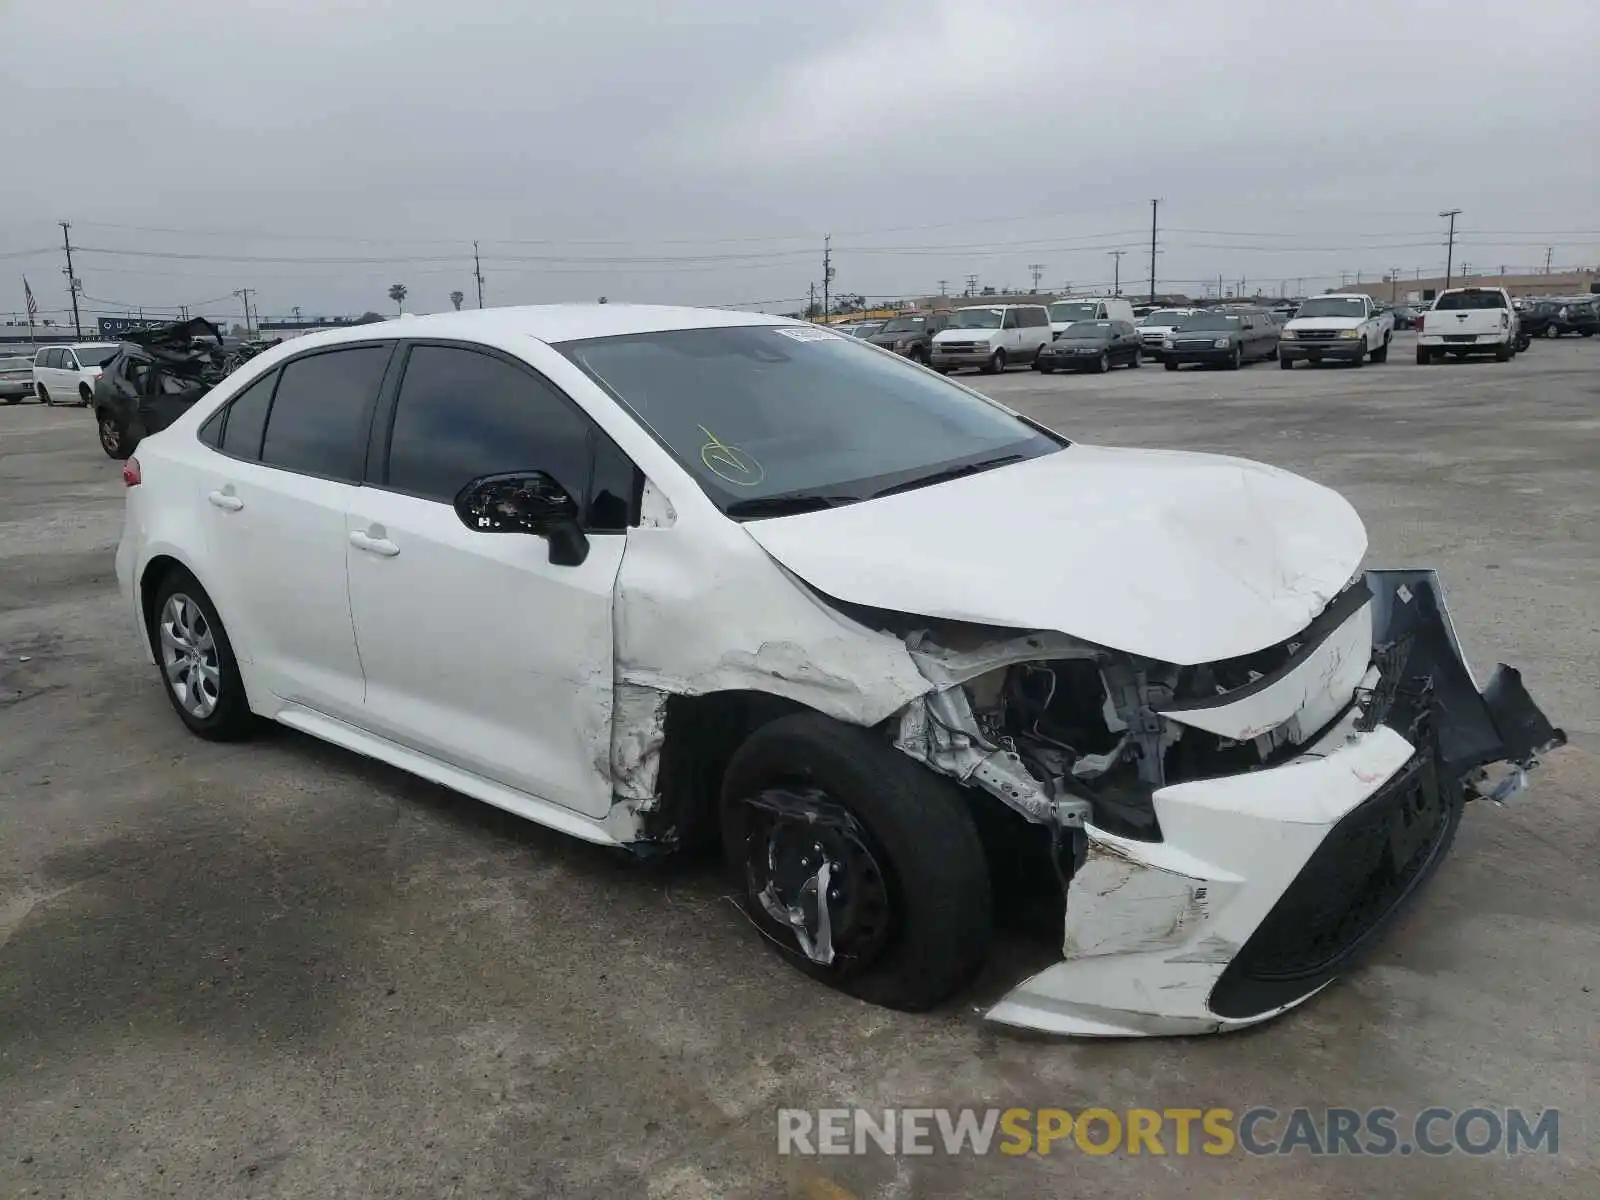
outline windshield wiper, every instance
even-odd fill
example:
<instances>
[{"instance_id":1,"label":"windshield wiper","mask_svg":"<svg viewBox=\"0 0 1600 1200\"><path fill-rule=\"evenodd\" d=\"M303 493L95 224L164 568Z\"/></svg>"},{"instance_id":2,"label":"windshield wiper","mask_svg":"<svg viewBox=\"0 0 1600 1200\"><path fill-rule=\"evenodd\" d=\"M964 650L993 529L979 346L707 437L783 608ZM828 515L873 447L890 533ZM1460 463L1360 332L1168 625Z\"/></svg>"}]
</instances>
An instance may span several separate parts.
<instances>
[{"instance_id":1,"label":"windshield wiper","mask_svg":"<svg viewBox=\"0 0 1600 1200\"><path fill-rule=\"evenodd\" d=\"M874 493L873 498L916 489L974 474L996 467L1022 461L1024 456L1017 453L986 460L950 467L889 486Z\"/></svg>"},{"instance_id":2,"label":"windshield wiper","mask_svg":"<svg viewBox=\"0 0 1600 1200\"><path fill-rule=\"evenodd\" d=\"M857 502L861 499L859 496L798 491L735 501L729 504L724 511L728 517L772 517L805 513Z\"/></svg>"}]
</instances>

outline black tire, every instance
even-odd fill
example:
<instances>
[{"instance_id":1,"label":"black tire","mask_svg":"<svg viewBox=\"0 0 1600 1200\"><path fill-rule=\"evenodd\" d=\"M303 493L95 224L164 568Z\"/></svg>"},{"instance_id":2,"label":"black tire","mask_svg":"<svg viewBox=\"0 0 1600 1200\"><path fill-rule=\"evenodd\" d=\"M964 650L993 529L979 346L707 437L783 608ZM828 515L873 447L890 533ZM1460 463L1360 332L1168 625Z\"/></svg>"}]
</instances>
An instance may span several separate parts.
<instances>
[{"instance_id":1,"label":"black tire","mask_svg":"<svg viewBox=\"0 0 1600 1200\"><path fill-rule=\"evenodd\" d=\"M1560 330L1553 324L1546 327L1544 332L1544 336L1549 339L1558 339L1561 335Z\"/></svg>"},{"instance_id":2,"label":"black tire","mask_svg":"<svg viewBox=\"0 0 1600 1200\"><path fill-rule=\"evenodd\" d=\"M946 376L951 373L951 368L943 366L933 368L938 373Z\"/></svg>"},{"instance_id":3,"label":"black tire","mask_svg":"<svg viewBox=\"0 0 1600 1200\"><path fill-rule=\"evenodd\" d=\"M1579 330L1580 337L1587 338L1594 336L1596 331L1592 329Z\"/></svg>"},{"instance_id":4,"label":"black tire","mask_svg":"<svg viewBox=\"0 0 1600 1200\"><path fill-rule=\"evenodd\" d=\"M1365 367L1368 355L1368 348L1364 337L1360 342L1358 355L1353 361L1352 365L1357 368Z\"/></svg>"},{"instance_id":5,"label":"black tire","mask_svg":"<svg viewBox=\"0 0 1600 1200\"><path fill-rule=\"evenodd\" d=\"M1169 360L1164 363L1164 366L1167 371L1174 371L1178 370L1179 364Z\"/></svg>"},{"instance_id":6,"label":"black tire","mask_svg":"<svg viewBox=\"0 0 1600 1200\"><path fill-rule=\"evenodd\" d=\"M48 406L52 404L48 391L41 383L35 383L39 403Z\"/></svg>"},{"instance_id":7,"label":"black tire","mask_svg":"<svg viewBox=\"0 0 1600 1200\"><path fill-rule=\"evenodd\" d=\"M9 396L4 399L4 402L7 406L20 404L21 396Z\"/></svg>"},{"instance_id":8,"label":"black tire","mask_svg":"<svg viewBox=\"0 0 1600 1200\"><path fill-rule=\"evenodd\" d=\"M1242 349L1236 345L1233 349L1230 357L1225 364L1226 369L1233 371L1239 370L1243 362Z\"/></svg>"},{"instance_id":9,"label":"black tire","mask_svg":"<svg viewBox=\"0 0 1600 1200\"><path fill-rule=\"evenodd\" d=\"M96 412L99 442L106 455L114 460L125 460L131 455L139 439L129 429L108 410L101 409Z\"/></svg>"},{"instance_id":10,"label":"black tire","mask_svg":"<svg viewBox=\"0 0 1600 1200\"><path fill-rule=\"evenodd\" d=\"M1136 352L1131 358L1128 365L1132 368L1137 369L1142 366L1141 355Z\"/></svg>"},{"instance_id":11,"label":"black tire","mask_svg":"<svg viewBox=\"0 0 1600 1200\"><path fill-rule=\"evenodd\" d=\"M1497 362L1507 362L1511 360L1512 356L1512 349L1510 341L1496 346L1494 353L1494 357Z\"/></svg>"},{"instance_id":12,"label":"black tire","mask_svg":"<svg viewBox=\"0 0 1600 1200\"><path fill-rule=\"evenodd\" d=\"M1284 370L1291 370L1293 367L1293 360L1280 356L1278 360L1280 368Z\"/></svg>"},{"instance_id":13,"label":"black tire","mask_svg":"<svg viewBox=\"0 0 1600 1200\"><path fill-rule=\"evenodd\" d=\"M1095 361L1094 369L1095 373L1107 373L1110 369L1110 358L1109 353L1103 351Z\"/></svg>"},{"instance_id":14,"label":"black tire","mask_svg":"<svg viewBox=\"0 0 1600 1200\"><path fill-rule=\"evenodd\" d=\"M810 976L870 1003L911 1011L927 1010L949 998L974 976L988 955L993 923L990 880L981 840L958 787L915 763L867 730L814 713L798 713L762 726L736 751L723 778L720 817L724 848L748 913L777 952ZM882 871L881 883L888 898L886 932L855 958L841 948L839 958L826 967L801 953L793 930L770 916L755 894L751 855L761 867L767 842L753 847L768 817L750 798L801 788L843 810ZM841 946L848 946L856 895L850 892L850 876L843 876L847 895L841 906Z\"/></svg>"},{"instance_id":15,"label":"black tire","mask_svg":"<svg viewBox=\"0 0 1600 1200\"><path fill-rule=\"evenodd\" d=\"M1057 367L1052 363L1048 363L1036 362L1035 369L1044 374L1053 374Z\"/></svg>"},{"instance_id":16,"label":"black tire","mask_svg":"<svg viewBox=\"0 0 1600 1200\"><path fill-rule=\"evenodd\" d=\"M92 404L93 394L91 389L85 384L80 384L78 388L79 402L79 407L88 407Z\"/></svg>"},{"instance_id":17,"label":"black tire","mask_svg":"<svg viewBox=\"0 0 1600 1200\"><path fill-rule=\"evenodd\" d=\"M208 595L193 576L181 568L172 567L164 576L156 588L146 615L147 629L165 692L176 713L190 731L203 739L222 742L240 740L251 733L255 725L235 656L223 625ZM208 715L200 718L186 709L175 690L172 680L163 666L161 618L169 600L180 594L197 606L212 637L219 680L217 703Z\"/></svg>"},{"instance_id":18,"label":"black tire","mask_svg":"<svg viewBox=\"0 0 1600 1200\"><path fill-rule=\"evenodd\" d=\"M983 374L996 374L1003 373L1006 367L1006 352L1002 349L997 349L981 369Z\"/></svg>"},{"instance_id":19,"label":"black tire","mask_svg":"<svg viewBox=\"0 0 1600 1200\"><path fill-rule=\"evenodd\" d=\"M1386 339L1381 347L1371 353L1371 362L1375 364L1381 364L1386 363L1390 347L1390 342Z\"/></svg>"},{"instance_id":20,"label":"black tire","mask_svg":"<svg viewBox=\"0 0 1600 1200\"><path fill-rule=\"evenodd\" d=\"M1431 352L1428 348L1419 346L1416 351L1416 359L1417 365L1422 366L1428 365L1434 360Z\"/></svg>"},{"instance_id":21,"label":"black tire","mask_svg":"<svg viewBox=\"0 0 1600 1200\"><path fill-rule=\"evenodd\" d=\"M914 348L910 351L909 358L915 363L926 366L928 361L928 355L926 350L919 346Z\"/></svg>"}]
</instances>

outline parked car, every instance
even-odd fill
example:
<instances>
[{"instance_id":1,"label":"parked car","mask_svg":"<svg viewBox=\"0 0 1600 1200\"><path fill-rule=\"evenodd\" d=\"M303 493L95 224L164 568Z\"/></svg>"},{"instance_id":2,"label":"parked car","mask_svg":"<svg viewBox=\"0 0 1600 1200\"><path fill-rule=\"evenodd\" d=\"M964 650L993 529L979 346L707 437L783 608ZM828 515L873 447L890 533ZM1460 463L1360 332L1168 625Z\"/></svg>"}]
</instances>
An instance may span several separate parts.
<instances>
[{"instance_id":1,"label":"parked car","mask_svg":"<svg viewBox=\"0 0 1600 1200\"><path fill-rule=\"evenodd\" d=\"M1079 321L1122 320L1132 324L1137 320L1131 302L1119 297L1089 297L1057 301L1049 304L1049 318L1053 333L1059 334L1072 324Z\"/></svg>"},{"instance_id":2,"label":"parked car","mask_svg":"<svg viewBox=\"0 0 1600 1200\"><path fill-rule=\"evenodd\" d=\"M1475 353L1492 353L1498 361L1509 361L1517 353L1518 323L1509 294L1502 288L1467 287L1443 291L1436 298L1431 309L1420 317L1418 328L1417 364L1422 365L1441 360L1447 352L1459 359Z\"/></svg>"},{"instance_id":3,"label":"parked car","mask_svg":"<svg viewBox=\"0 0 1600 1200\"><path fill-rule=\"evenodd\" d=\"M1535 338L1549 336L1548 329L1556 320L1561 305L1558 301L1540 299L1525 302L1515 310L1523 341L1529 343Z\"/></svg>"},{"instance_id":4,"label":"parked car","mask_svg":"<svg viewBox=\"0 0 1600 1200\"><path fill-rule=\"evenodd\" d=\"M885 323L883 320L868 320L856 324L851 331L851 336L864 339L869 338L880 330Z\"/></svg>"},{"instance_id":5,"label":"parked car","mask_svg":"<svg viewBox=\"0 0 1600 1200\"><path fill-rule=\"evenodd\" d=\"M1571 333L1590 338L1600 329L1600 311L1594 302L1586 298L1556 300L1556 308L1551 320L1544 330L1544 337L1556 338Z\"/></svg>"},{"instance_id":6,"label":"parked car","mask_svg":"<svg viewBox=\"0 0 1600 1200\"><path fill-rule=\"evenodd\" d=\"M944 312L908 313L891 318L869 338L871 342L923 364L930 362L933 337L948 324L949 314Z\"/></svg>"},{"instance_id":7,"label":"parked car","mask_svg":"<svg viewBox=\"0 0 1600 1200\"><path fill-rule=\"evenodd\" d=\"M976 367L986 373L997 373L1012 364L1031 364L1043 346L1052 340L1052 330L1048 312L1043 305L1014 304L969 306L953 310L946 328L933 336L932 366L943 374L962 366Z\"/></svg>"},{"instance_id":8,"label":"parked car","mask_svg":"<svg viewBox=\"0 0 1600 1200\"><path fill-rule=\"evenodd\" d=\"M33 355L8 355L0 358L0 402L13 406L23 399L34 395L33 370Z\"/></svg>"},{"instance_id":9,"label":"parked car","mask_svg":"<svg viewBox=\"0 0 1600 1200\"><path fill-rule=\"evenodd\" d=\"M1166 370L1176 370L1183 364L1219 365L1233 370L1248 362L1273 358L1278 354L1279 328L1266 312L1259 310L1200 310L1184 318L1162 344L1162 360Z\"/></svg>"},{"instance_id":10,"label":"parked car","mask_svg":"<svg viewBox=\"0 0 1600 1200\"><path fill-rule=\"evenodd\" d=\"M1188 308L1166 308L1152 311L1138 321L1136 327L1139 331L1143 353L1148 357L1159 359L1163 343L1184 318L1199 310Z\"/></svg>"},{"instance_id":11,"label":"parked car","mask_svg":"<svg viewBox=\"0 0 1600 1200\"><path fill-rule=\"evenodd\" d=\"M1416 306L1406 303L1394 305L1390 310L1394 319L1394 329L1399 330L1409 330L1414 328L1418 314L1422 310Z\"/></svg>"},{"instance_id":12,"label":"parked car","mask_svg":"<svg viewBox=\"0 0 1600 1200\"><path fill-rule=\"evenodd\" d=\"M217 326L202 317L129 333L116 355L106 362L94 389L94 406L99 442L106 454L113 459L127 459L144 436L163 430L237 366L270 345L244 343L230 350Z\"/></svg>"},{"instance_id":13,"label":"parked car","mask_svg":"<svg viewBox=\"0 0 1600 1200\"><path fill-rule=\"evenodd\" d=\"M1040 350L1034 364L1035 368L1046 374L1061 370L1106 372L1119 363L1136 368L1140 366L1141 346L1139 335L1131 323L1121 320L1075 321Z\"/></svg>"},{"instance_id":14,"label":"parked car","mask_svg":"<svg viewBox=\"0 0 1600 1200\"><path fill-rule=\"evenodd\" d=\"M1291 369L1295 361L1308 361L1314 365L1326 361L1346 361L1356 366L1386 362L1394 331L1394 316L1370 296L1357 294L1331 294L1308 299L1299 308L1294 318L1281 329L1278 357L1281 368Z\"/></svg>"},{"instance_id":15,"label":"parked car","mask_svg":"<svg viewBox=\"0 0 1600 1200\"><path fill-rule=\"evenodd\" d=\"M100 378L101 364L117 352L118 346L114 343L86 343L64 346L45 347L35 354L32 375L33 387L40 401L46 404L73 403L86 406L91 402L95 383Z\"/></svg>"},{"instance_id":16,"label":"parked car","mask_svg":"<svg viewBox=\"0 0 1600 1200\"><path fill-rule=\"evenodd\" d=\"M1060 1033L1164 1036L1225 1031L1268 1019L1323 989L1446 856L1467 799L1505 799L1563 738L1505 666L1479 691L1463 661L1434 571L1362 571L1368 536L1354 508L1325 486L1235 457L1079 445L964 388L824 329L758 314L614 304L467 311L312 334L259 355L143 444L123 468L127 511L115 560L123 607L179 720L199 738L236 740L266 717L594 843L650 855L707 834L721 841L742 908L777 955L820 981L878 1004L925 1009L956 993L988 959L992 926L1024 883L1055 888L1066 955L1011 990L987 1014L996 1021ZM982 544L980 569L951 570L951 545ZM471 612L437 637L441 614Z\"/></svg>"}]
</instances>

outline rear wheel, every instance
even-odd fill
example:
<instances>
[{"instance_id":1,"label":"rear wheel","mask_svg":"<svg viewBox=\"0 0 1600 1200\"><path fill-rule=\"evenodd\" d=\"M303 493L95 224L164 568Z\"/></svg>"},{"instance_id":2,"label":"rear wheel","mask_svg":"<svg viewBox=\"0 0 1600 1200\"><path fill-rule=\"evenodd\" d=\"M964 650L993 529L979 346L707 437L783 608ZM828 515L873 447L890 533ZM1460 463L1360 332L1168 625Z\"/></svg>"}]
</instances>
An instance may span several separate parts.
<instances>
[{"instance_id":1,"label":"rear wheel","mask_svg":"<svg viewBox=\"0 0 1600 1200\"><path fill-rule=\"evenodd\" d=\"M1416 361L1418 365L1429 365L1433 359L1431 352L1428 348L1419 346L1416 351Z\"/></svg>"},{"instance_id":2,"label":"rear wheel","mask_svg":"<svg viewBox=\"0 0 1600 1200\"><path fill-rule=\"evenodd\" d=\"M1509 341L1500 344L1495 347L1494 355L1496 362L1508 362L1512 357L1512 347Z\"/></svg>"},{"instance_id":3,"label":"rear wheel","mask_svg":"<svg viewBox=\"0 0 1600 1200\"><path fill-rule=\"evenodd\" d=\"M231 644L208 596L190 573L174 567L157 587L148 615L150 637L168 697L183 723L197 736L214 741L238 740L250 733L254 723Z\"/></svg>"},{"instance_id":4,"label":"rear wheel","mask_svg":"<svg viewBox=\"0 0 1600 1200\"><path fill-rule=\"evenodd\" d=\"M1136 369L1142 367L1142 356L1140 352L1136 351L1131 357L1128 365Z\"/></svg>"},{"instance_id":5,"label":"rear wheel","mask_svg":"<svg viewBox=\"0 0 1600 1200\"><path fill-rule=\"evenodd\" d=\"M722 782L721 816L724 850L742 893L743 908L774 949L806 974L869 1002L907 1010L927 1009L945 1000L975 975L988 953L992 924L990 884L984 852L972 818L954 785L914 763L868 731L810 712L781 718L758 729L735 753Z\"/></svg>"},{"instance_id":6,"label":"rear wheel","mask_svg":"<svg viewBox=\"0 0 1600 1200\"><path fill-rule=\"evenodd\" d=\"M1372 352L1371 357L1371 361L1375 364L1386 363L1390 347L1390 343L1386 338L1382 346Z\"/></svg>"}]
</instances>

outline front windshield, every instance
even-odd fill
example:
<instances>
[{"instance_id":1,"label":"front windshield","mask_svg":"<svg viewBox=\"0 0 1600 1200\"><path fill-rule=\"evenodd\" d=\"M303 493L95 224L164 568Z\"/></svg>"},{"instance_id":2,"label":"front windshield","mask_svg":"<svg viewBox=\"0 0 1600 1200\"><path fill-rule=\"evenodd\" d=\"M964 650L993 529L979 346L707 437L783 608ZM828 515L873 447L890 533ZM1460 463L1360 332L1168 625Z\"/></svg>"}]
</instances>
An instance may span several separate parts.
<instances>
[{"instance_id":1,"label":"front windshield","mask_svg":"<svg viewBox=\"0 0 1600 1200\"><path fill-rule=\"evenodd\" d=\"M1069 339L1075 338L1102 339L1111 334L1111 323L1107 321L1086 321L1071 324L1063 332L1062 337Z\"/></svg>"},{"instance_id":2,"label":"front windshield","mask_svg":"<svg viewBox=\"0 0 1600 1200\"><path fill-rule=\"evenodd\" d=\"M1180 310L1159 310L1149 314L1140 320L1139 325L1150 326L1167 327L1174 326L1188 314Z\"/></svg>"},{"instance_id":3,"label":"front windshield","mask_svg":"<svg viewBox=\"0 0 1600 1200\"><path fill-rule=\"evenodd\" d=\"M894 318L885 323L879 331L880 333L909 332L920 332L925 329L927 320L926 316L911 316Z\"/></svg>"},{"instance_id":4,"label":"front windshield","mask_svg":"<svg viewBox=\"0 0 1600 1200\"><path fill-rule=\"evenodd\" d=\"M949 328L957 329L970 328L999 329L1002 321L1002 310L997 308L967 308L957 310L953 313Z\"/></svg>"},{"instance_id":5,"label":"front windshield","mask_svg":"<svg viewBox=\"0 0 1600 1200\"><path fill-rule=\"evenodd\" d=\"M1049 318L1053 325L1095 318L1099 307L1097 302L1058 302L1049 305Z\"/></svg>"},{"instance_id":6,"label":"front windshield","mask_svg":"<svg viewBox=\"0 0 1600 1200\"><path fill-rule=\"evenodd\" d=\"M1184 318L1177 326L1177 331L1225 331L1239 328L1241 323L1239 316L1217 313L1203 312L1192 314Z\"/></svg>"},{"instance_id":7,"label":"front windshield","mask_svg":"<svg viewBox=\"0 0 1600 1200\"><path fill-rule=\"evenodd\" d=\"M945 469L1043 456L1066 444L955 384L855 340L803 326L738 326L654 332L566 342L556 347L623 405L696 479L711 499L731 515L779 515L781 498L802 492L823 499L816 507L859 500Z\"/></svg>"},{"instance_id":8,"label":"front windshield","mask_svg":"<svg viewBox=\"0 0 1600 1200\"><path fill-rule=\"evenodd\" d=\"M1300 318L1313 317L1363 317L1366 312L1366 303L1358 297L1334 296L1324 296L1307 300L1299 309L1296 315Z\"/></svg>"}]
</instances>

